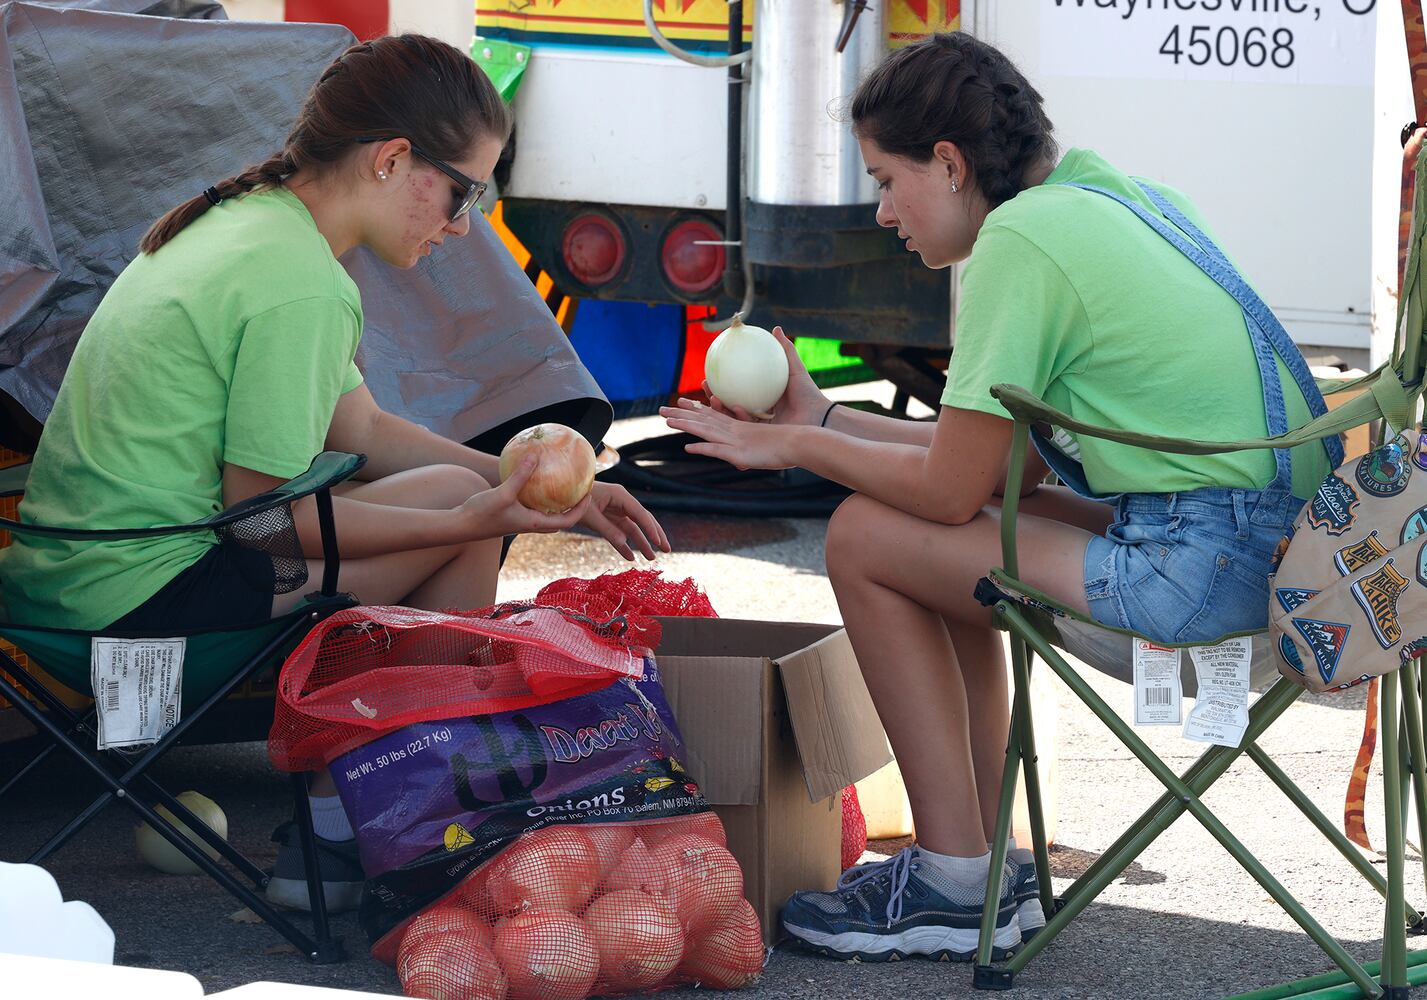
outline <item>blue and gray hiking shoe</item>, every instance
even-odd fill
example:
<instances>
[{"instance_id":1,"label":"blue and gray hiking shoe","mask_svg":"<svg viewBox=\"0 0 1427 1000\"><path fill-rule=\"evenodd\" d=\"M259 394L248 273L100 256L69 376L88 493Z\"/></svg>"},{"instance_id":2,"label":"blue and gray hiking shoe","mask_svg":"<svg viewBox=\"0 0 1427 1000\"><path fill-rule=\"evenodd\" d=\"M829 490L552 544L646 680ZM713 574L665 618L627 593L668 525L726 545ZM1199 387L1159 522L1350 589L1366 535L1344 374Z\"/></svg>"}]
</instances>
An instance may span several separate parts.
<instances>
[{"instance_id":1,"label":"blue and gray hiking shoe","mask_svg":"<svg viewBox=\"0 0 1427 1000\"><path fill-rule=\"evenodd\" d=\"M1038 880L1033 851L1019 847L1008 852L1007 866L1014 872L1014 885L1013 892L1017 907L1017 919L1023 941L1028 941L1046 925L1047 920L1040 900Z\"/></svg>"},{"instance_id":2,"label":"blue and gray hiking shoe","mask_svg":"<svg viewBox=\"0 0 1427 1000\"><path fill-rule=\"evenodd\" d=\"M336 914L356 909L360 904L365 878L359 859L356 840L330 841L315 836L325 906L329 914ZM267 901L282 908L311 912L312 905L306 879L306 871L296 821L287 821L277 828L271 839L280 844L274 868L265 890Z\"/></svg>"},{"instance_id":3,"label":"blue and gray hiking shoe","mask_svg":"<svg viewBox=\"0 0 1427 1000\"><path fill-rule=\"evenodd\" d=\"M845 960L886 961L917 955L941 961L967 961L973 959L977 948L985 888L959 885L920 858L914 845L883 862L861 865L844 873L833 892L800 892L793 895L782 909L782 924L793 938L821 953ZM994 958L1003 958L1021 942L1010 866L1003 871L994 940Z\"/></svg>"}]
</instances>

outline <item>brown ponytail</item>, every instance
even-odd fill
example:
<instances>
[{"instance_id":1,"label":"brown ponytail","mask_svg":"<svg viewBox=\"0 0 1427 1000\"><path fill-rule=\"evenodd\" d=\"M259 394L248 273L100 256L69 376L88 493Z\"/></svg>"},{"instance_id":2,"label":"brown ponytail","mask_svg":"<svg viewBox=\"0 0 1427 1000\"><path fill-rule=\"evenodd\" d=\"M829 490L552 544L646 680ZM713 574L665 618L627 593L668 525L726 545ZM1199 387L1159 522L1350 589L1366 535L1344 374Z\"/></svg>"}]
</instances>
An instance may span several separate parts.
<instances>
[{"instance_id":1,"label":"brown ponytail","mask_svg":"<svg viewBox=\"0 0 1427 1000\"><path fill-rule=\"evenodd\" d=\"M153 254L214 204L259 189L279 186L299 169L324 169L350 154L358 137L404 136L440 160L460 160L476 141L489 136L506 141L513 123L509 110L486 75L470 58L448 44L420 35L389 36L352 46L327 68L313 87L281 151L170 210L145 233L139 246L142 253Z\"/></svg>"},{"instance_id":2,"label":"brown ponytail","mask_svg":"<svg viewBox=\"0 0 1427 1000\"><path fill-rule=\"evenodd\" d=\"M1023 190L1028 169L1057 155L1052 124L1044 112L1042 97L1001 51L964 33L942 33L893 52L860 84L852 100L851 116L855 132L888 153L921 163L931 160L936 142L951 141L968 160L973 180L994 208Z\"/></svg>"}]
</instances>

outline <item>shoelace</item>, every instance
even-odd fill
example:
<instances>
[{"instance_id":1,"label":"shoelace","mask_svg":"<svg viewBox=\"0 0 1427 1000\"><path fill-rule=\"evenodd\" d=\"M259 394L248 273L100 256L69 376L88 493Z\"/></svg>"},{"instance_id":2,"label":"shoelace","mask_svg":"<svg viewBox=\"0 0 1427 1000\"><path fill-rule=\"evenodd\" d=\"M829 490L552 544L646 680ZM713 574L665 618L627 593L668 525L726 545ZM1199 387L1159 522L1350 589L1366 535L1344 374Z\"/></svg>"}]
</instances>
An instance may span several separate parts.
<instances>
[{"instance_id":1,"label":"shoelace","mask_svg":"<svg viewBox=\"0 0 1427 1000\"><path fill-rule=\"evenodd\" d=\"M907 847L896 855L883 861L863 865L845 872L839 877L837 889L856 891L865 884L889 877L892 889L886 908L887 926L889 927L902 916L902 899L911 872L913 847Z\"/></svg>"}]
</instances>

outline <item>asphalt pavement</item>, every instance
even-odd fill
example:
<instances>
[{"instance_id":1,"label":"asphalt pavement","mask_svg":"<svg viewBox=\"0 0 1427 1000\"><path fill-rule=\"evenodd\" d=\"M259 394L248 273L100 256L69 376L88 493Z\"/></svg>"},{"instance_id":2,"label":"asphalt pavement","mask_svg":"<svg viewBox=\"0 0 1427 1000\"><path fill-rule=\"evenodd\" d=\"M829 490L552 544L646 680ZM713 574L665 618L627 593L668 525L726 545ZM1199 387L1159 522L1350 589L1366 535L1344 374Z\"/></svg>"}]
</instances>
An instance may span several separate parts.
<instances>
[{"instance_id":1,"label":"asphalt pavement","mask_svg":"<svg viewBox=\"0 0 1427 1000\"><path fill-rule=\"evenodd\" d=\"M1021 975L1011 996L1031 998L1216 998L1325 971L1332 964L1191 817L1173 826ZM210 992L261 979L400 994L395 973L366 956L361 935L351 915L335 920L352 956L345 964L312 967L266 926L240 920L238 903L203 877L157 875L142 864L134 851L131 813L112 806L47 864L67 898L89 901L116 931L118 963L189 972ZM822 565L823 521L678 514L662 518L676 551L658 562L668 577L697 579L722 616L837 623L841 619ZM1359 960L1377 958L1383 915L1381 900L1250 763L1240 763L1213 788L1205 800L1262 861ZM1059 889L1094 859L1158 792L1155 781L1058 682L1058 739L1040 752L1058 757L1057 810L1052 868ZM231 840L263 865L276 854L268 835L286 816L287 779L269 767L262 743L178 749L157 768L156 776L172 790L196 788L216 799L227 813ZM782 947L774 951L759 984L744 993L752 999L972 997L970 966L911 961L881 965L836 962ZM1330 698L1302 697L1262 743L1320 808L1337 819L1361 733L1364 695L1358 690ZM53 760L0 805L0 860L20 860L94 795L80 768ZM500 599L529 597L549 579L621 569L618 556L597 538L565 533L521 538L514 546L500 585ZM1178 771L1188 766L1201 748L1169 728L1138 731ZM1115 706L1130 709L1129 688L1092 674L1092 685ZM621 423L611 437L618 442L657 433L662 424L647 420ZM1374 845L1382 842L1380 784L1371 787L1367 809ZM1410 868L1409 900L1427 904L1419 863ZM0 748L0 774L15 764L13 749ZM691 989L663 994L671 999L697 996Z\"/></svg>"}]
</instances>

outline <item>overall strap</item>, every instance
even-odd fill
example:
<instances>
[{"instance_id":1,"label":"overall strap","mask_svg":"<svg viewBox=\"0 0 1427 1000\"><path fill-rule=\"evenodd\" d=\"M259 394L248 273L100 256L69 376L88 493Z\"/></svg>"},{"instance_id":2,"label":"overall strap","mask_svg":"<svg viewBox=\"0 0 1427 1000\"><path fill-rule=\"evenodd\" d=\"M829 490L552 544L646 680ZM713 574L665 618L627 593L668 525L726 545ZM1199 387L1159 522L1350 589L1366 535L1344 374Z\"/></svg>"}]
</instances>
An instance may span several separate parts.
<instances>
[{"instance_id":1,"label":"overall strap","mask_svg":"<svg viewBox=\"0 0 1427 1000\"><path fill-rule=\"evenodd\" d=\"M1318 416L1327 409L1302 357L1274 315L1244 280L1213 241L1156 191L1141 184L1148 196L1200 243L1191 242L1185 235L1139 204L1115 193L1095 186L1071 183L1065 185L1101 194L1127 207L1194 263L1240 304L1252 342L1263 392L1267 427L1271 437L1289 431L1283 392L1275 359L1278 354L1302 391L1311 413ZM1276 481L1269 487L1291 492L1291 457L1286 449L1275 449ZM1324 439L1323 444L1331 464L1336 467L1342 463L1342 443L1336 437Z\"/></svg>"},{"instance_id":2,"label":"overall strap","mask_svg":"<svg viewBox=\"0 0 1427 1000\"><path fill-rule=\"evenodd\" d=\"M1169 220L1190 236L1197 244L1232 273L1244 293L1235 297L1245 310L1253 315L1298 386L1312 416L1316 418L1327 412L1326 404L1305 361L1278 319L1260 297L1242 278L1219 247L1175 205L1159 191L1142 181L1135 181ZM1337 468L1344 461L1341 440L1335 435L1322 440L1332 467Z\"/></svg>"}]
</instances>

